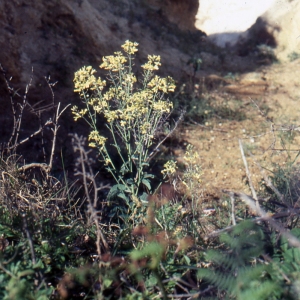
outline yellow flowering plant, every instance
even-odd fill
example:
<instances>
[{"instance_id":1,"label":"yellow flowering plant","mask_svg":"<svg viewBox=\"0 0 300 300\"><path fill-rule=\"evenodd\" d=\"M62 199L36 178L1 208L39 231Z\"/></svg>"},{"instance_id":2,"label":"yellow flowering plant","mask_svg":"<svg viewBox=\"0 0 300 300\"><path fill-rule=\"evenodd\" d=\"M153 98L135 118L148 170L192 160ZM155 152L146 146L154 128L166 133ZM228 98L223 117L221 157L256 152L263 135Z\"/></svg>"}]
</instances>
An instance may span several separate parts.
<instances>
[{"instance_id":1,"label":"yellow flowering plant","mask_svg":"<svg viewBox=\"0 0 300 300\"><path fill-rule=\"evenodd\" d=\"M176 173L177 169L177 162L172 160L168 161L164 164L164 167L162 171L160 172L162 173L164 178L168 177L170 180L172 176Z\"/></svg>"},{"instance_id":2,"label":"yellow flowering plant","mask_svg":"<svg viewBox=\"0 0 300 300\"><path fill-rule=\"evenodd\" d=\"M175 88L174 80L170 77L163 78L154 74L160 67L160 56L149 55L148 60L142 67L142 79L139 83L133 69L134 54L138 51L138 43L127 41L122 46L123 51L116 52L112 55L103 57L103 61L100 68L108 71L106 81L96 76L96 70L89 66L83 67L75 73L74 81L75 91L79 94L85 106L82 110L76 106L72 107L74 120L85 119L91 130L88 138L89 146L97 148L108 170L115 179L119 191L124 199L125 193L130 195L131 203L137 203L137 198L142 199L140 193L142 184L151 192L150 179L154 176L145 172L153 153L153 149L157 143L156 136L159 129L165 122L171 112L173 105L165 96L168 92L173 92ZM117 168L110 151L110 145L106 143L109 135L122 163L120 168ZM100 133L97 121L99 114L105 117L107 132Z\"/></svg>"},{"instance_id":3,"label":"yellow flowering plant","mask_svg":"<svg viewBox=\"0 0 300 300\"><path fill-rule=\"evenodd\" d=\"M202 170L199 164L199 153L195 151L194 146L188 143L184 157L185 165L185 170L182 177L182 182L187 188L187 190L190 194L192 202L191 201L193 216L199 208L200 201L202 194L200 187L202 180Z\"/></svg>"}]
</instances>

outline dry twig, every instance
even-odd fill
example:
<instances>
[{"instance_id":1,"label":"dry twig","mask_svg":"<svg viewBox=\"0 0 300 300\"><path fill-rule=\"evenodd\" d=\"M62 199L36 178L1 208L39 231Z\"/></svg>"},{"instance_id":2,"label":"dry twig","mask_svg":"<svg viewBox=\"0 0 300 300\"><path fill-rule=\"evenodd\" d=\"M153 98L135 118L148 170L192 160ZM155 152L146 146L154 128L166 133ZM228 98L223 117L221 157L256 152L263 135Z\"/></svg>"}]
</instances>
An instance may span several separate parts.
<instances>
[{"instance_id":1,"label":"dry twig","mask_svg":"<svg viewBox=\"0 0 300 300\"><path fill-rule=\"evenodd\" d=\"M252 182L251 174L249 170L246 158L244 153L243 146L241 140L239 140L239 145L241 153L245 168L247 177L248 179L249 184L253 198L256 200L256 204L257 208L259 208L259 204L257 195Z\"/></svg>"},{"instance_id":2,"label":"dry twig","mask_svg":"<svg viewBox=\"0 0 300 300\"><path fill-rule=\"evenodd\" d=\"M83 144L85 139L79 137L75 134L72 141L74 150L75 152L79 152L78 166L80 166L81 170L77 169L76 175L82 176L83 180L83 184L85 191L86 196L88 200L89 206L89 211L91 218L94 222L97 229L97 240L96 244L99 261L101 258L101 244L106 252L110 249L100 227L100 222L97 209L98 195L99 190L104 187L98 188L95 179L88 155L90 153L84 150ZM90 182L93 188L94 195L92 199L90 195L89 184ZM99 262L99 267L101 267L101 262Z\"/></svg>"},{"instance_id":3,"label":"dry twig","mask_svg":"<svg viewBox=\"0 0 300 300\"><path fill-rule=\"evenodd\" d=\"M292 246L300 249L300 241L278 222L276 219L283 218L295 215L299 215L300 209L289 210L275 214L270 214L265 212L261 207L256 205L257 200L248 195L241 193L232 193L237 197L241 198L250 208L251 210L256 211L256 214L260 216L256 218L249 220L256 223L264 221L269 223L272 228L277 231L282 235L286 237L290 246ZM206 236L206 238L212 238L218 236L223 233L231 230L236 226L230 226L223 229L215 231ZM231 193L233 192L224 190L223 192L227 193Z\"/></svg>"}]
</instances>

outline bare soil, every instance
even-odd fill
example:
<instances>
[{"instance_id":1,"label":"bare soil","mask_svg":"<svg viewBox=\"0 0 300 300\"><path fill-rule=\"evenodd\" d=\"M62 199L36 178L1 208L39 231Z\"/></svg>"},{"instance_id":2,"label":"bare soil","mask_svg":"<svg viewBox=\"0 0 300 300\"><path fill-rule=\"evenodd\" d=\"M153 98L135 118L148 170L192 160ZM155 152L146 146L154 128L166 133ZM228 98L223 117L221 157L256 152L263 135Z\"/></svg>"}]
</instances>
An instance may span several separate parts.
<instances>
[{"instance_id":1,"label":"bare soil","mask_svg":"<svg viewBox=\"0 0 300 300\"><path fill-rule=\"evenodd\" d=\"M262 67L254 72L234 76L230 79L219 80L219 86L213 90L204 92L201 97L211 97L218 107L234 108L234 114L228 118L218 115L218 110L203 122L198 123L191 120L184 125L180 133L183 140L193 145L200 154L200 161L203 171L202 187L206 198L220 199L222 195L222 190L226 189L234 191L250 193L248 182L239 144L239 140L241 140L255 188L258 192L262 189L262 175L257 163L263 167L270 177L277 166L284 168L295 159L300 149L299 123L300 107L299 103L300 99L299 77L300 73L300 60L286 63L277 63L266 67ZM175 154L179 162L183 160L184 149L175 149ZM296 158L294 166L299 162ZM211 75L205 78L216 77Z\"/></svg>"}]
</instances>

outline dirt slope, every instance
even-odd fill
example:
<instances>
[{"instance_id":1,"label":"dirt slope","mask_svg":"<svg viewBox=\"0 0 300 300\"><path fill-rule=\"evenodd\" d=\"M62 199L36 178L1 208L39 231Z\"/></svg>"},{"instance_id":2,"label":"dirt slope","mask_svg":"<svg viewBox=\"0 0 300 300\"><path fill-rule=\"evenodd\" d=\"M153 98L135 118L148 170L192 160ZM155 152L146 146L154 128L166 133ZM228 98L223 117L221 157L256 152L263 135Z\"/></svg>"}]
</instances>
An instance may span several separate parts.
<instances>
[{"instance_id":1,"label":"dirt slope","mask_svg":"<svg viewBox=\"0 0 300 300\"><path fill-rule=\"evenodd\" d=\"M256 189L259 191L262 176L254 160L260 163L263 167L274 170L274 162L283 167L295 158L300 148L299 123L300 107L299 103L300 97L299 81L300 69L300 59L284 64L274 64L268 67L263 67L255 72L247 73L240 76L236 76L235 80L229 81L224 87L220 87L203 95L212 99L218 107L215 115L207 119L205 124L197 124L192 121L187 124L181 134L183 139L195 146L201 157L200 163L203 169L203 189L208 198L212 197L220 198L222 189L250 192L247 182L246 174L239 146L239 138L242 142ZM218 114L220 108L229 107L234 108L235 115L230 116L231 120L222 119ZM181 161L184 154L183 149L177 149L178 160ZM254 155L254 159L249 156L248 150ZM293 125L296 129L291 131Z\"/></svg>"}]
</instances>

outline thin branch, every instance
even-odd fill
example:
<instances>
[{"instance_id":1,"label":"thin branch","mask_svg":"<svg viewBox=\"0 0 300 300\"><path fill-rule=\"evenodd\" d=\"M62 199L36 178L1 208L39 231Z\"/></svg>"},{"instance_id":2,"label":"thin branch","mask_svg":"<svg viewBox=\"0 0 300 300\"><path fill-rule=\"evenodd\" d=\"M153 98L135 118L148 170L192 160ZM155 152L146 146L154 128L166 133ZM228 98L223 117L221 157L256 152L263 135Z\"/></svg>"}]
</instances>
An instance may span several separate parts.
<instances>
[{"instance_id":1,"label":"thin branch","mask_svg":"<svg viewBox=\"0 0 300 300\"><path fill-rule=\"evenodd\" d=\"M245 168L247 177L248 179L249 184L251 191L253 197L256 201L257 208L259 208L259 204L257 195L252 182L251 175L250 171L249 170L246 158L244 152L242 142L239 138L239 145L241 153Z\"/></svg>"},{"instance_id":2,"label":"thin branch","mask_svg":"<svg viewBox=\"0 0 300 300\"><path fill-rule=\"evenodd\" d=\"M85 191L86 196L88 200L89 206L89 211L91 216L91 220L93 220L95 225L97 229L97 239L96 244L99 261L101 258L101 243L106 251L109 251L109 247L104 236L100 227L98 213L96 209L97 205L99 188L97 186L91 165L89 161L88 154L83 147L84 139L80 138L75 134L72 141L74 150L76 153L78 150L80 156L78 160L81 171L77 171L76 175L81 175L83 179L83 184ZM93 201L90 196L89 185L88 181L92 181L91 182L94 192L94 196ZM98 266L101 267L100 261ZM88 171L86 168L87 165Z\"/></svg>"},{"instance_id":3,"label":"thin branch","mask_svg":"<svg viewBox=\"0 0 300 300\"><path fill-rule=\"evenodd\" d=\"M245 201L248 206L253 210L256 210L257 214L266 219L264 221L268 221L270 225L274 229L278 231L287 238L289 245L300 249L300 241L286 229L281 225L273 219L272 215L266 213L261 207L257 207L254 203L254 202L248 195L244 194L240 194L241 199Z\"/></svg>"},{"instance_id":4,"label":"thin branch","mask_svg":"<svg viewBox=\"0 0 300 300\"><path fill-rule=\"evenodd\" d=\"M300 211L300 207L299 209L291 209L271 215L270 214L266 214L262 216L248 220L254 223L257 223L265 221L269 221L270 217L275 222L276 219L291 217L297 215L299 215ZM223 233L227 232L232 230L236 225L232 225L225 228L218 230L212 232L205 236L206 239L217 237ZM244 200L243 196L247 196L252 202L252 203L256 203L256 200L249 196L242 193L238 193L225 190L223 190L223 192L229 194L233 194L234 197L238 197ZM255 209L256 211L256 206Z\"/></svg>"},{"instance_id":5,"label":"thin branch","mask_svg":"<svg viewBox=\"0 0 300 300\"><path fill-rule=\"evenodd\" d=\"M29 90L30 87L32 83L33 77L33 67L32 70L32 74L29 82L26 86L25 93L24 92L23 101L21 105L20 103L20 112L18 117L17 120L16 128L13 129L16 129L15 139L14 144L15 148L17 147L19 136L21 126L23 115L24 110L27 104L27 97Z\"/></svg>"},{"instance_id":6,"label":"thin branch","mask_svg":"<svg viewBox=\"0 0 300 300\"><path fill-rule=\"evenodd\" d=\"M253 210L255 210L256 208L257 213L267 221L268 221L273 228L278 231L287 238L289 244L300 249L300 241L287 230L277 222L276 223L273 217L273 216L265 212L261 207L256 207L252 198L247 195L242 193L240 193L240 195L241 199L245 201L248 206Z\"/></svg>"},{"instance_id":7,"label":"thin branch","mask_svg":"<svg viewBox=\"0 0 300 300\"><path fill-rule=\"evenodd\" d=\"M39 168L43 170L47 175L50 170L48 165L44 163L30 163L32 164L28 164L23 166L19 168L18 167L18 171L23 171L23 172L29 169L34 168Z\"/></svg>"},{"instance_id":8,"label":"thin branch","mask_svg":"<svg viewBox=\"0 0 300 300\"><path fill-rule=\"evenodd\" d=\"M4 267L2 263L0 261L0 269L4 272L11 277L15 279L18 279L17 276L16 276Z\"/></svg>"}]
</instances>

